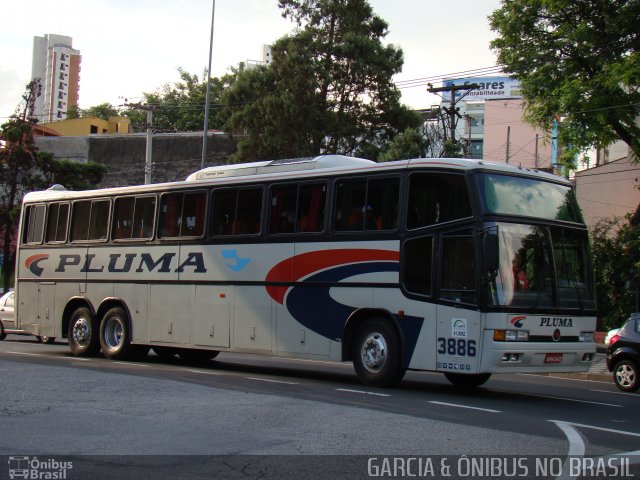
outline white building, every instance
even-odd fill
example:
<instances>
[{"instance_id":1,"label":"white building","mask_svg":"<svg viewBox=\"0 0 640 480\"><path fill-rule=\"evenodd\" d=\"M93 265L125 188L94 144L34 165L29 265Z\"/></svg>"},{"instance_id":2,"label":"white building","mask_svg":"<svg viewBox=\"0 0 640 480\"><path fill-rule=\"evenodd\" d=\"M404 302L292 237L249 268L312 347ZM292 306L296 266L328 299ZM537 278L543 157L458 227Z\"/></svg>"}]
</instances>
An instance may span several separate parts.
<instances>
[{"instance_id":1,"label":"white building","mask_svg":"<svg viewBox=\"0 0 640 480\"><path fill-rule=\"evenodd\" d=\"M81 55L79 51L72 48L72 37L52 34L46 34L42 37L34 36L34 41L32 65L32 79L40 78L42 87L42 94L36 100L34 113L40 122L48 122L65 119L69 108L78 105Z\"/></svg>"}]
</instances>

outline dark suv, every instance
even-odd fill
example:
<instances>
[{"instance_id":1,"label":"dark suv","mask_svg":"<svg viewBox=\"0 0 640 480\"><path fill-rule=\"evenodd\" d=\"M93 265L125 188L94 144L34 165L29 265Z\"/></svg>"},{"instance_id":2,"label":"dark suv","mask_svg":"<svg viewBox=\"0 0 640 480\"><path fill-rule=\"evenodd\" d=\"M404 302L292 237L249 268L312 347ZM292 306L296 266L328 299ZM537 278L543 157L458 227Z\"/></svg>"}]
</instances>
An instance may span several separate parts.
<instances>
[{"instance_id":1,"label":"dark suv","mask_svg":"<svg viewBox=\"0 0 640 480\"><path fill-rule=\"evenodd\" d=\"M639 370L640 366L640 311L631 315L630 317L615 335L611 338L607 353L606 361L608 369L613 372L613 378L616 385L623 391L632 392L640 388Z\"/></svg>"}]
</instances>

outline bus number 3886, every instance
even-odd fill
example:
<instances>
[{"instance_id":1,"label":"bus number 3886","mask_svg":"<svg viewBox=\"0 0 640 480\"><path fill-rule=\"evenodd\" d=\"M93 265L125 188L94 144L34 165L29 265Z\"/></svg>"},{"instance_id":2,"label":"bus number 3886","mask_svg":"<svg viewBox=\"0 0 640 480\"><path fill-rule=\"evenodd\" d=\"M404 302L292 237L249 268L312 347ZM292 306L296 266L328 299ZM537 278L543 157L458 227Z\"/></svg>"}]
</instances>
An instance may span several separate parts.
<instances>
[{"instance_id":1,"label":"bus number 3886","mask_svg":"<svg viewBox=\"0 0 640 480\"><path fill-rule=\"evenodd\" d=\"M438 340L438 353L457 356L463 356L476 357L476 341L456 338L448 338L440 337Z\"/></svg>"}]
</instances>

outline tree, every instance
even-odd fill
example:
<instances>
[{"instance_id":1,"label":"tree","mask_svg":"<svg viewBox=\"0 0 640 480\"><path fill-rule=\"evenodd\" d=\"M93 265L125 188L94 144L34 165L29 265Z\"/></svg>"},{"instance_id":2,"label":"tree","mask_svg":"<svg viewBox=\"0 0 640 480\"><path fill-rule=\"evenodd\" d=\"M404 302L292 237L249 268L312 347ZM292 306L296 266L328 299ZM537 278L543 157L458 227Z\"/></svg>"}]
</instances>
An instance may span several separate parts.
<instances>
[{"instance_id":1,"label":"tree","mask_svg":"<svg viewBox=\"0 0 640 480\"><path fill-rule=\"evenodd\" d=\"M391 45L383 46L382 41L387 34L387 23L374 14L367 0L279 0L284 17L295 22L298 28L293 34L280 39L273 45L271 65L239 72L237 80L226 93L224 101L232 112L225 127L228 131L246 133L246 138L240 140L234 161L246 161L261 158L276 158L315 155L329 153L354 154L376 159L381 148L408 127L418 127L420 118L400 103L400 95L391 78L402 69L402 51Z\"/></svg>"},{"instance_id":2,"label":"tree","mask_svg":"<svg viewBox=\"0 0 640 480\"><path fill-rule=\"evenodd\" d=\"M424 158L427 147L427 140L423 134L417 129L413 128L407 128L404 132L395 137L394 139L380 155L378 159L380 162L389 161L416 158Z\"/></svg>"},{"instance_id":3,"label":"tree","mask_svg":"<svg viewBox=\"0 0 640 480\"><path fill-rule=\"evenodd\" d=\"M640 14L640 2L636 0L502 0L502 6L490 16L491 28L499 34L490 46L498 53L498 61L508 73L512 74L519 80L526 107L525 119L549 132L558 124L558 137L566 147L566 157L573 156L577 150L598 146L605 146L619 139L628 144L636 159L640 158L640 128L636 122L640 100L640 30L637 25Z\"/></svg>"},{"instance_id":4,"label":"tree","mask_svg":"<svg viewBox=\"0 0 640 480\"><path fill-rule=\"evenodd\" d=\"M33 128L37 122L34 113L35 100L42 90L38 79L29 83L23 96L23 104L19 109L20 113L14 115L5 123L0 126L0 138L3 142L0 146L0 231L2 235L2 258L3 286L4 290L8 290L15 267L15 243L21 202L24 194L33 190L45 188L52 179L57 183L72 183L78 186L87 186L89 182L99 182L104 171L104 166L77 164L77 167L69 168L66 161L61 163L52 159L52 154L39 151L33 138Z\"/></svg>"},{"instance_id":5,"label":"tree","mask_svg":"<svg viewBox=\"0 0 640 480\"><path fill-rule=\"evenodd\" d=\"M636 297L638 290L637 283L640 279L640 225L636 225L618 218L600 220L591 231L591 243L594 265L600 328L605 330L621 326L631 312L635 311Z\"/></svg>"},{"instance_id":6,"label":"tree","mask_svg":"<svg viewBox=\"0 0 640 480\"><path fill-rule=\"evenodd\" d=\"M206 98L207 76L206 69L201 78L182 69L178 68L181 81L177 82L172 85L167 83L155 92L143 94L143 103L154 107L153 126L155 130L175 132L176 131L201 131L203 127ZM231 73L219 77L211 77L209 127L213 129L222 129L226 120L227 112L220 100L223 92L229 85L235 81L236 70L232 69ZM131 105L129 109L122 114L130 117L133 123L135 118L138 129L146 128L146 113L142 119L135 117L135 112L141 112Z\"/></svg>"},{"instance_id":7,"label":"tree","mask_svg":"<svg viewBox=\"0 0 640 480\"><path fill-rule=\"evenodd\" d=\"M95 117L107 121L108 121L110 117L121 115L118 109L110 103L104 103L85 109L82 109L76 106L70 108L67 114L67 118Z\"/></svg>"}]
</instances>

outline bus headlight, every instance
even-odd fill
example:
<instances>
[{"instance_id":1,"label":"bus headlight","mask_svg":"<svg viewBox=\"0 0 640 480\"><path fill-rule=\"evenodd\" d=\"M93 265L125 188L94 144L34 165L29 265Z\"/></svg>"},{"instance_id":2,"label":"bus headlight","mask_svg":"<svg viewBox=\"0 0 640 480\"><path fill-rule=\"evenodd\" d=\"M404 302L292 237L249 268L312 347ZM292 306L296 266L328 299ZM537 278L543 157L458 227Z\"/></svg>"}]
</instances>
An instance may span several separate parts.
<instances>
[{"instance_id":1,"label":"bus headlight","mask_svg":"<svg viewBox=\"0 0 640 480\"><path fill-rule=\"evenodd\" d=\"M583 342L592 343L594 342L594 332L581 332L579 336L579 342Z\"/></svg>"},{"instance_id":2,"label":"bus headlight","mask_svg":"<svg viewBox=\"0 0 640 480\"><path fill-rule=\"evenodd\" d=\"M529 339L529 332L524 330L494 330L493 339L495 341L519 342L528 341Z\"/></svg>"}]
</instances>

